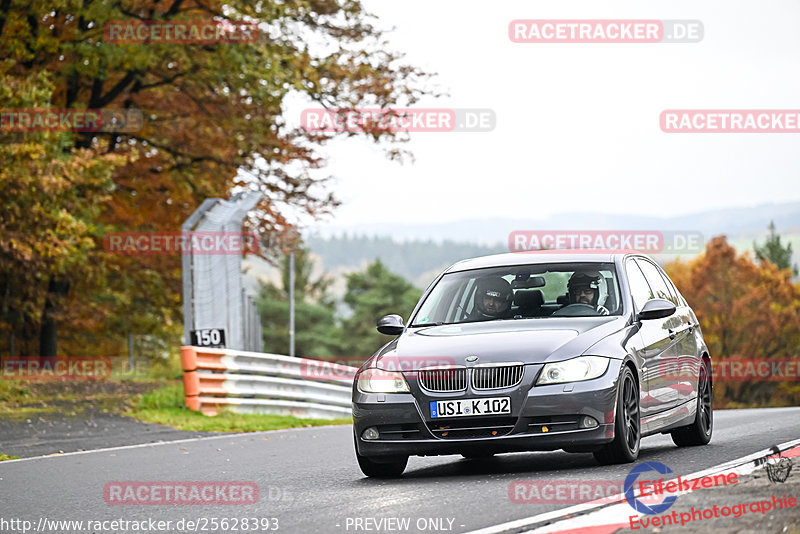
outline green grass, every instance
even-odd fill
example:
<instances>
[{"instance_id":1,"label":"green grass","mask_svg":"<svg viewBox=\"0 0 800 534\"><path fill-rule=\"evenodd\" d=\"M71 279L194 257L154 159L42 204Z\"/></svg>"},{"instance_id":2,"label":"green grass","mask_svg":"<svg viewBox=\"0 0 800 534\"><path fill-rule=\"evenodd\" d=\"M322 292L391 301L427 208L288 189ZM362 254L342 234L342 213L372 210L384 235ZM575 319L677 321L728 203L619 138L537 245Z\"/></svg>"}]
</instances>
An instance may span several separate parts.
<instances>
[{"instance_id":1,"label":"green grass","mask_svg":"<svg viewBox=\"0 0 800 534\"><path fill-rule=\"evenodd\" d=\"M8 460L19 459L19 457L14 455L8 455L0 453L0 462Z\"/></svg>"},{"instance_id":2,"label":"green grass","mask_svg":"<svg viewBox=\"0 0 800 534\"><path fill-rule=\"evenodd\" d=\"M4 380L0 380L0 403L6 402L13 403L26 401L29 397L31 391L20 381Z\"/></svg>"},{"instance_id":3,"label":"green grass","mask_svg":"<svg viewBox=\"0 0 800 534\"><path fill-rule=\"evenodd\" d=\"M220 432L250 432L280 429L341 424L349 424L353 421L349 418L329 420L325 419L305 419L289 416L262 414L240 414L224 411L216 416L207 416L189 409L184 405L183 384L174 384L139 396L130 410L124 414L143 422L160 424L181 430Z\"/></svg>"},{"instance_id":4,"label":"green grass","mask_svg":"<svg viewBox=\"0 0 800 534\"><path fill-rule=\"evenodd\" d=\"M56 407L52 406L10 406L0 403L0 418L6 421L17 422L24 421L29 418L48 413L54 413L58 411Z\"/></svg>"}]
</instances>

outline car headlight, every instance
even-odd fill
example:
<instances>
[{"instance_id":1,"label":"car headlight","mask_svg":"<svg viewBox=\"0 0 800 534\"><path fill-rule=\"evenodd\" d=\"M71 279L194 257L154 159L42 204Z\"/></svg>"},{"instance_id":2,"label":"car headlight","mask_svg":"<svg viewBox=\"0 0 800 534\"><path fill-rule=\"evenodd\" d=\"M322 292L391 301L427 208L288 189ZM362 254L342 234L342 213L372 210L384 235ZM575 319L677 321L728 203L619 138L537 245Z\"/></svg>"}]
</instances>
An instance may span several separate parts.
<instances>
[{"instance_id":1,"label":"car headlight","mask_svg":"<svg viewBox=\"0 0 800 534\"><path fill-rule=\"evenodd\" d=\"M402 373L371 368L362 372L358 378L358 387L361 391L371 393L398 393L409 392L408 385L403 376Z\"/></svg>"},{"instance_id":2,"label":"car headlight","mask_svg":"<svg viewBox=\"0 0 800 534\"><path fill-rule=\"evenodd\" d=\"M604 357L596 356L583 356L560 362L549 363L545 365L537 381L537 385L554 384L589 380L602 376L607 370L609 363L609 359Z\"/></svg>"}]
</instances>

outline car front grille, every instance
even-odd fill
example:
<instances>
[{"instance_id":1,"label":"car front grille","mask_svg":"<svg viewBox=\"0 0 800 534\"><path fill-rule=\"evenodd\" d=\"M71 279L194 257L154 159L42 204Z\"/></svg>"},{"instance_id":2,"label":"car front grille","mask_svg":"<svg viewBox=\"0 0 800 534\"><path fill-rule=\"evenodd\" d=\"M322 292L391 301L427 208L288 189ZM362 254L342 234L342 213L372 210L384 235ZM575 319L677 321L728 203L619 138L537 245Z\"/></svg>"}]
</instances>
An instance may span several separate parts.
<instances>
[{"instance_id":1,"label":"car front grille","mask_svg":"<svg viewBox=\"0 0 800 534\"><path fill-rule=\"evenodd\" d=\"M472 388L476 390L487 390L507 388L515 386L521 382L524 371L524 365L520 364L504 364L498 365L477 366L472 368L471 373L471 380Z\"/></svg>"},{"instance_id":2,"label":"car front grille","mask_svg":"<svg viewBox=\"0 0 800 534\"><path fill-rule=\"evenodd\" d=\"M462 367L443 367L439 368L431 368L418 371L418 375L421 386L425 389L432 392L451 392L464 391L467 385L466 368Z\"/></svg>"}]
</instances>

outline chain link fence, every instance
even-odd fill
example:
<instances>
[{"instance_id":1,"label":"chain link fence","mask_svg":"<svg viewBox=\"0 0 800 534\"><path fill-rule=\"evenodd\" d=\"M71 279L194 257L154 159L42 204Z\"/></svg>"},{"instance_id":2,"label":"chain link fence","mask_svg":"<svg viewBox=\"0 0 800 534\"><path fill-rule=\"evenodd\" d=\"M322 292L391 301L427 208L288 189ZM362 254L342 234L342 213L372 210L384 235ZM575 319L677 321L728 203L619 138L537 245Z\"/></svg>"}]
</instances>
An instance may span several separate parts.
<instances>
[{"instance_id":1,"label":"chain link fence","mask_svg":"<svg viewBox=\"0 0 800 534\"><path fill-rule=\"evenodd\" d=\"M224 347L239 350L260 352L263 348L261 324L254 296L248 295L243 285L242 254L197 252L194 248L182 256L184 319L184 344L215 347ZM241 233L243 222L249 211L255 207L263 195L257 192L245 192L234 195L230 200L214 198L205 200L201 205L182 225L182 232L229 234Z\"/></svg>"}]
</instances>

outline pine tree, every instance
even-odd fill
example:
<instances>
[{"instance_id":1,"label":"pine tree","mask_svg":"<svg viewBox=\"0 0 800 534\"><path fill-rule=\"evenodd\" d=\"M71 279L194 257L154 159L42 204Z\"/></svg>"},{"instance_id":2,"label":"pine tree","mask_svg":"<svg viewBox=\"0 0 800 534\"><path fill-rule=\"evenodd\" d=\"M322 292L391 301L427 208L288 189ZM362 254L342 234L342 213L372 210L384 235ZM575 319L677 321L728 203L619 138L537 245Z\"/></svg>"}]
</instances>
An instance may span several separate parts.
<instances>
[{"instance_id":1,"label":"pine tree","mask_svg":"<svg viewBox=\"0 0 800 534\"><path fill-rule=\"evenodd\" d=\"M771 221L769 227L770 233L764 245L758 246L754 241L753 248L757 257L761 262L768 261L774 263L781 269L791 268L794 276L798 276L798 270L796 265L791 265L792 252L792 244L788 242L785 248L781 243L781 237L776 232L774 221Z\"/></svg>"}]
</instances>

